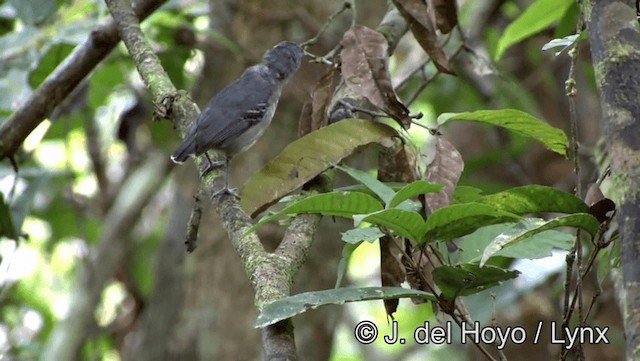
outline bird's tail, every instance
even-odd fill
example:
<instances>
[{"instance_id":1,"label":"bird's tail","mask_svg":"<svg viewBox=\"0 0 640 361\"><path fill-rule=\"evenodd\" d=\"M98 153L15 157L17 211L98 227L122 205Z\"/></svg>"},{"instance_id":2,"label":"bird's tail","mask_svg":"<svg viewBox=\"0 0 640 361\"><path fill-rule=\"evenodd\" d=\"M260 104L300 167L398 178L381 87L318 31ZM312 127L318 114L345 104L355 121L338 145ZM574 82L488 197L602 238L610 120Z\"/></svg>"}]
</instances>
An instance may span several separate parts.
<instances>
[{"instance_id":1,"label":"bird's tail","mask_svg":"<svg viewBox=\"0 0 640 361\"><path fill-rule=\"evenodd\" d=\"M180 164L186 161L190 157L195 156L195 141L194 137L188 136L183 143L175 150L171 157L171 160L176 163Z\"/></svg>"}]
</instances>

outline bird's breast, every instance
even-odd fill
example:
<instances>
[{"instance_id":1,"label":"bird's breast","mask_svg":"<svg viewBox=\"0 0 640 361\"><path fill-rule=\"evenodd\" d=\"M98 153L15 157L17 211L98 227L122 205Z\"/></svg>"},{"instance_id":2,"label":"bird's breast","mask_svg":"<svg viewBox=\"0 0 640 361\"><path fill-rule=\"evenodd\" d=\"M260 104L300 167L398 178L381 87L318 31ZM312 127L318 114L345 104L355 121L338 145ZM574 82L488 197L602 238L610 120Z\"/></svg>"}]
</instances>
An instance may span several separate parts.
<instances>
[{"instance_id":1,"label":"bird's breast","mask_svg":"<svg viewBox=\"0 0 640 361\"><path fill-rule=\"evenodd\" d=\"M254 124L234 139L230 139L221 146L228 154L233 155L243 152L253 146L266 130L270 124L274 115L278 102L277 98L267 110L262 120L252 123Z\"/></svg>"}]
</instances>

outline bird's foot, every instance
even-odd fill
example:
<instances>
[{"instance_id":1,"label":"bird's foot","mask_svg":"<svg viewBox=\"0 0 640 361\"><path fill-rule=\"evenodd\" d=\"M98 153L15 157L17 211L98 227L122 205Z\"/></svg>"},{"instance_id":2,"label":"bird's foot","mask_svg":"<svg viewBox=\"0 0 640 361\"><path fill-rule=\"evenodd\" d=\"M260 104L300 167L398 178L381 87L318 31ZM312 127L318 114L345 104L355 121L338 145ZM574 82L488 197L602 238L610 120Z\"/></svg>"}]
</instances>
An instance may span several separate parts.
<instances>
[{"instance_id":1,"label":"bird's foot","mask_svg":"<svg viewBox=\"0 0 640 361\"><path fill-rule=\"evenodd\" d=\"M213 199L216 197L226 194L232 195L233 196L237 198L240 198L236 188L232 188L224 187L223 188L213 193L212 193L210 198Z\"/></svg>"}]
</instances>

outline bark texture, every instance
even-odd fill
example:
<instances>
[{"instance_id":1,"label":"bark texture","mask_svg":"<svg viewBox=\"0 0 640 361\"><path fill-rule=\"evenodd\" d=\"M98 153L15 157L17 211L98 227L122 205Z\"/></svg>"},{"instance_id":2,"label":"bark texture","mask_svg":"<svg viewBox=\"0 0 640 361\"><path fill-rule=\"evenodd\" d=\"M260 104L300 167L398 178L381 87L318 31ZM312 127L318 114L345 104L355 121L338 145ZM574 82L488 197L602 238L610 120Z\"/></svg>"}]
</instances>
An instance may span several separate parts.
<instances>
[{"instance_id":1,"label":"bark texture","mask_svg":"<svg viewBox=\"0 0 640 361\"><path fill-rule=\"evenodd\" d=\"M597 85L601 100L601 104L611 165L613 186L618 207L618 218L620 230L621 256L623 279L623 318L625 322L626 350L628 360L636 360L640 358L640 264L638 260L640 256L640 68L640 36L634 1L593 0L582 5L588 20L590 42Z\"/></svg>"}]
</instances>

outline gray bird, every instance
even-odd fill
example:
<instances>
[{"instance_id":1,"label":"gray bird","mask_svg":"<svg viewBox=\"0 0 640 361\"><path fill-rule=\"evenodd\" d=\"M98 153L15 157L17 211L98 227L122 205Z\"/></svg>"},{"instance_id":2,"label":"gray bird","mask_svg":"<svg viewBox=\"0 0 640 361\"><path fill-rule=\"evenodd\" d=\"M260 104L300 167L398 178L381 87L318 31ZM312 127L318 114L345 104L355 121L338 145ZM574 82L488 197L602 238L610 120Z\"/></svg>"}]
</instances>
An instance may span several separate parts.
<instances>
[{"instance_id":1,"label":"gray bird","mask_svg":"<svg viewBox=\"0 0 640 361\"><path fill-rule=\"evenodd\" d=\"M205 154L210 164L206 171L225 165L225 187L213 195L223 192L233 193L229 188L228 166L230 158L252 146L264 132L271 122L284 84L300 67L303 54L302 48L296 43L285 41L278 44L264 54L262 62L245 70L241 77L214 96L189 129L183 143L176 149L171 158L175 163L182 163L190 157ZM211 148L225 153L225 161L212 162L206 153Z\"/></svg>"}]
</instances>

